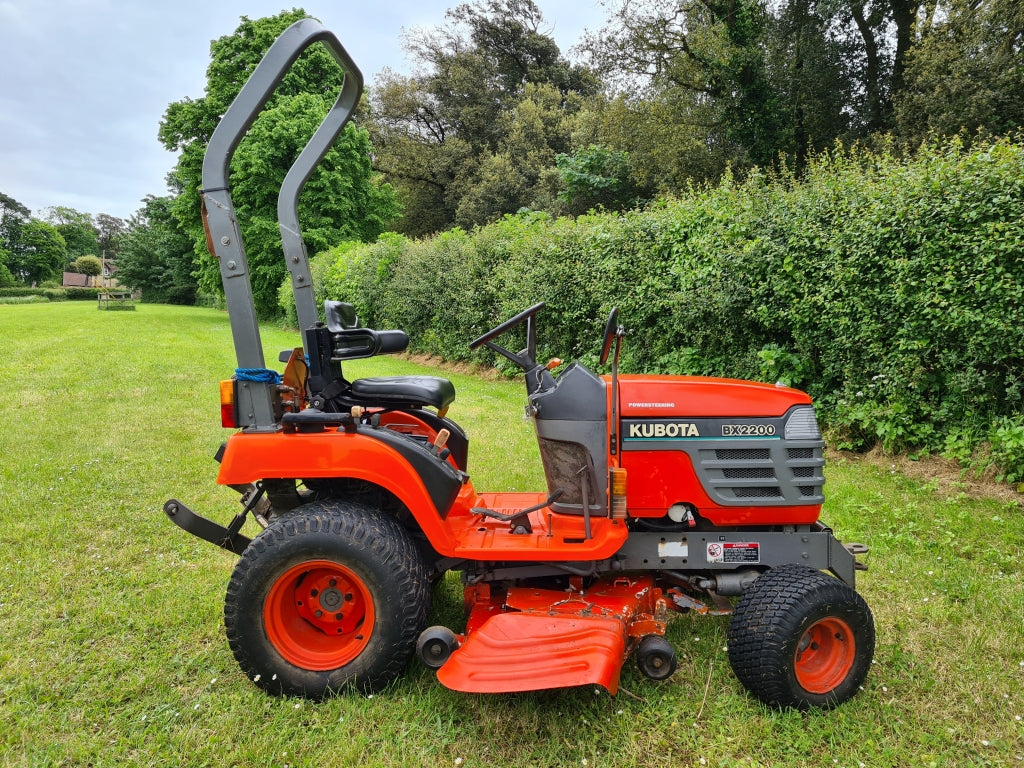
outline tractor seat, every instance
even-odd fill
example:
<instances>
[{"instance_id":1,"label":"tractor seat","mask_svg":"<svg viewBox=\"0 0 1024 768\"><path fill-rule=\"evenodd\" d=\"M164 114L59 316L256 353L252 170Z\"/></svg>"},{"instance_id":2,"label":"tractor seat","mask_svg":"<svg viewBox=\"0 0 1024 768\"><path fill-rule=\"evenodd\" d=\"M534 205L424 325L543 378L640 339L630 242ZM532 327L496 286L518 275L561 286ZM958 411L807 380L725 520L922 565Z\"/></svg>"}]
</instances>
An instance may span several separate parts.
<instances>
[{"instance_id":1,"label":"tractor seat","mask_svg":"<svg viewBox=\"0 0 1024 768\"><path fill-rule=\"evenodd\" d=\"M345 399L366 407L390 406L395 407L416 407L431 406L443 413L455 400L455 388L449 380L440 377L411 375L407 376L375 377L363 378L353 381Z\"/></svg>"}]
</instances>

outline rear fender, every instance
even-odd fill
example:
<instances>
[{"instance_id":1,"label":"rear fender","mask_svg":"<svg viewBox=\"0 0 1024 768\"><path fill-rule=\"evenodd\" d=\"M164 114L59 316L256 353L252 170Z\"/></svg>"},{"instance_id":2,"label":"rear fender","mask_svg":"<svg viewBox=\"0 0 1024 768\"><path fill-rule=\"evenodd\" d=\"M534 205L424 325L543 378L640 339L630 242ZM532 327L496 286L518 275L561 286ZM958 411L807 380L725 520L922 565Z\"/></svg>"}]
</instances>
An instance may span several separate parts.
<instances>
[{"instance_id":1,"label":"rear fender","mask_svg":"<svg viewBox=\"0 0 1024 768\"><path fill-rule=\"evenodd\" d=\"M266 479L349 479L365 481L389 491L406 506L434 548L442 555L449 556L454 552L454 539L444 518L468 481L447 462L440 460L423 447L388 430L360 426L356 432L328 431L313 433L235 433L227 442L222 457L217 482L227 486L242 485Z\"/></svg>"}]
</instances>

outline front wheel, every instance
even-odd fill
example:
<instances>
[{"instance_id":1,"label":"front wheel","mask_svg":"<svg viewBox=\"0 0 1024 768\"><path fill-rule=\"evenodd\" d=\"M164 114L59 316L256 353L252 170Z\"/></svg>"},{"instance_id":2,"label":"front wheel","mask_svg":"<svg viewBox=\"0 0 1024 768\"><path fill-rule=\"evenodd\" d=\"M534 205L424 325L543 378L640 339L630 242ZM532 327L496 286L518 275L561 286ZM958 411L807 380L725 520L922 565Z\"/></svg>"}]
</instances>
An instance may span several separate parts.
<instances>
[{"instance_id":1,"label":"front wheel","mask_svg":"<svg viewBox=\"0 0 1024 768\"><path fill-rule=\"evenodd\" d=\"M344 502L318 502L305 505L275 521L249 545L232 574L225 603L225 625L230 646L242 670L258 685L271 693L319 698L352 684L364 690L377 690L398 676L411 656L429 610L429 581L423 562L409 535L394 518L370 507Z\"/></svg>"},{"instance_id":2,"label":"front wheel","mask_svg":"<svg viewBox=\"0 0 1024 768\"><path fill-rule=\"evenodd\" d=\"M814 707L831 708L846 701L856 694L866 678L874 654L875 632L872 614L863 598L846 584L821 572L802 565L785 565L773 569L758 578L741 596L728 628L728 653L734 672L747 689L769 706L803 709Z\"/></svg>"}]
</instances>

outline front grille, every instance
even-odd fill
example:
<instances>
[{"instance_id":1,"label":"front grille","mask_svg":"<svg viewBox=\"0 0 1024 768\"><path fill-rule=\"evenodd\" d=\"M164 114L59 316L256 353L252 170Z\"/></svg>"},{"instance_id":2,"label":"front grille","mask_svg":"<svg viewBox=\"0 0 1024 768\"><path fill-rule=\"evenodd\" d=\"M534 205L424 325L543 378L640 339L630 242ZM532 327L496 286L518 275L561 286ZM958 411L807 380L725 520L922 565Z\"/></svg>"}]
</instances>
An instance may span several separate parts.
<instances>
[{"instance_id":1,"label":"front grille","mask_svg":"<svg viewBox=\"0 0 1024 768\"><path fill-rule=\"evenodd\" d=\"M727 467L722 470L724 477L728 479L753 479L774 480L775 476L774 469L770 467Z\"/></svg>"},{"instance_id":2,"label":"front grille","mask_svg":"<svg viewBox=\"0 0 1024 768\"><path fill-rule=\"evenodd\" d=\"M736 498L755 499L781 498L782 494L780 489L776 487L739 487L732 489Z\"/></svg>"},{"instance_id":3,"label":"front grille","mask_svg":"<svg viewBox=\"0 0 1024 768\"><path fill-rule=\"evenodd\" d=\"M805 506L823 503L824 468L824 440L793 436L791 429L789 436L783 438L782 430L756 437L726 433L723 426L722 438L682 443L679 448L690 454L703 487L714 502L726 506ZM813 420L805 419L806 424L813 424Z\"/></svg>"},{"instance_id":4,"label":"front grille","mask_svg":"<svg viewBox=\"0 0 1024 768\"><path fill-rule=\"evenodd\" d=\"M749 448L745 449L718 449L714 451L717 460L734 462L743 461L762 461L770 459L770 450L767 448Z\"/></svg>"}]
</instances>

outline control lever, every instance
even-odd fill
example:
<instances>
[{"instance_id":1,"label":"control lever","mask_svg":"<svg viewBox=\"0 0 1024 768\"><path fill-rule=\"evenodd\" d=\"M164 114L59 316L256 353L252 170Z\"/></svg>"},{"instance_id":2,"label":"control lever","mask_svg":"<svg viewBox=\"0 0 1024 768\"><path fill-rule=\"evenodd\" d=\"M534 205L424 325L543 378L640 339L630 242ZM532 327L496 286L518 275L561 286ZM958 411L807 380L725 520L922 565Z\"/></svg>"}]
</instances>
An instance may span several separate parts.
<instances>
[{"instance_id":1,"label":"control lever","mask_svg":"<svg viewBox=\"0 0 1024 768\"><path fill-rule=\"evenodd\" d=\"M450 430L442 428L437 434L430 448L431 452L435 454L439 459L444 460L451 454L450 450L444 447L450 436Z\"/></svg>"}]
</instances>

